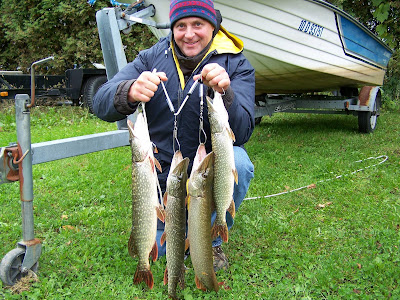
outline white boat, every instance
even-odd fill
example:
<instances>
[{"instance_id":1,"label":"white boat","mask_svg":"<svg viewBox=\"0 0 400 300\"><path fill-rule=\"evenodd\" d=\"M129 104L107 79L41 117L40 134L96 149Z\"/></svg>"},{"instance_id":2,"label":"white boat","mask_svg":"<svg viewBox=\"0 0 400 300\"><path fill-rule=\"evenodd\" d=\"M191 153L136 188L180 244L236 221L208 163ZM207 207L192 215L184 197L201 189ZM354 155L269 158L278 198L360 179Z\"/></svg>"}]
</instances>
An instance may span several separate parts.
<instances>
[{"instance_id":1,"label":"white boat","mask_svg":"<svg viewBox=\"0 0 400 300\"><path fill-rule=\"evenodd\" d=\"M256 122L260 122L262 116L282 111L301 113L340 113L358 115L359 131L364 132L374 132L381 107L381 93L379 88L383 81L392 50L363 25L345 12L322 0L243 0L239 1L221 0L214 0L214 6L221 12L223 19L222 26L244 42L244 53L256 70L256 85L255 114ZM119 31L128 32L132 24L139 23L146 24L157 38L169 35L169 10L170 0L139 0L124 11L117 7L103 9L96 14L101 44L108 77L113 77L119 69L127 64ZM296 95L308 92L332 91L340 91L339 97L334 96L318 98L307 96L300 98Z\"/></svg>"},{"instance_id":2,"label":"white boat","mask_svg":"<svg viewBox=\"0 0 400 300\"><path fill-rule=\"evenodd\" d=\"M244 53L256 70L256 94L273 93L294 93L335 90L345 87L377 86L382 85L387 65L392 53L390 49L370 31L347 13L324 1L318 0L243 0L239 1L223 0L214 0L214 7L220 10L223 18L222 26L241 39L244 43ZM155 5L156 12L152 19L158 23L165 23L169 21L169 0L146 0L145 3ZM155 36L160 37L165 36L169 33L169 29L157 29L150 27Z\"/></svg>"}]
</instances>

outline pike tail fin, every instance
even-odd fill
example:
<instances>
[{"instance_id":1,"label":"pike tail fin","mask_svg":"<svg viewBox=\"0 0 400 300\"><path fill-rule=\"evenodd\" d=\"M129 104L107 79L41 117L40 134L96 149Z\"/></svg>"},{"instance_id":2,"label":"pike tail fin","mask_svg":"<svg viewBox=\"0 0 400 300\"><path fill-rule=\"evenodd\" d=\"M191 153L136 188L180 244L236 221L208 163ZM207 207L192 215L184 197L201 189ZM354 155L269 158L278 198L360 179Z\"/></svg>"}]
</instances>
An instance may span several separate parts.
<instances>
[{"instance_id":1,"label":"pike tail fin","mask_svg":"<svg viewBox=\"0 0 400 300\"><path fill-rule=\"evenodd\" d=\"M138 284L141 282L145 282L147 286L151 289L153 288L154 284L153 275L150 269L139 269L139 266L136 270L133 281L134 284Z\"/></svg>"},{"instance_id":2,"label":"pike tail fin","mask_svg":"<svg viewBox=\"0 0 400 300\"><path fill-rule=\"evenodd\" d=\"M197 288L203 290L201 291L206 291L206 287L204 285L197 276L196 274L195 276L195 280L196 286Z\"/></svg>"},{"instance_id":3,"label":"pike tail fin","mask_svg":"<svg viewBox=\"0 0 400 300\"><path fill-rule=\"evenodd\" d=\"M223 241L224 242L228 242L228 228L226 222L221 223L223 224L214 224L211 230L211 234L213 239L214 239L220 235Z\"/></svg>"}]
</instances>

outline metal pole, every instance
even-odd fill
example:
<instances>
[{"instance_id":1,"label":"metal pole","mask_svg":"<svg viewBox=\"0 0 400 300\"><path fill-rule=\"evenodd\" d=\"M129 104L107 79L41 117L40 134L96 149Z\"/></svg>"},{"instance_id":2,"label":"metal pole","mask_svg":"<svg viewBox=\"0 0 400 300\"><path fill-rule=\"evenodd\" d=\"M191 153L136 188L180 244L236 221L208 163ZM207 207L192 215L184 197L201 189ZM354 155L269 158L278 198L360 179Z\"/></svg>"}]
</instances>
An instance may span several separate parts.
<instances>
[{"instance_id":1,"label":"metal pole","mask_svg":"<svg viewBox=\"0 0 400 300\"><path fill-rule=\"evenodd\" d=\"M96 13L96 18L100 41L108 80L114 77L123 67L127 65L127 61L119 30L115 8L104 8ZM126 118L117 122L118 129L127 129L127 122Z\"/></svg>"},{"instance_id":2,"label":"metal pole","mask_svg":"<svg viewBox=\"0 0 400 300\"><path fill-rule=\"evenodd\" d=\"M15 99L16 113L17 137L19 152L19 158L25 155L19 165L20 185L20 193L22 212L22 218L23 240L28 241L34 239L33 210L33 190L32 167L31 137L30 128L30 113L26 106L30 103L29 95L17 95Z\"/></svg>"},{"instance_id":3,"label":"metal pole","mask_svg":"<svg viewBox=\"0 0 400 300\"><path fill-rule=\"evenodd\" d=\"M24 94L22 95L16 95L15 99L17 132L18 150L19 153L18 158L20 190L20 194L22 217L22 225L23 241L17 244L21 247L25 247L26 251L21 268L21 272L24 273L32 267L38 260L41 254L41 244L40 240L34 238L33 198L33 186L32 163L31 138L30 123L30 112L28 108L30 101L29 95Z\"/></svg>"}]
</instances>

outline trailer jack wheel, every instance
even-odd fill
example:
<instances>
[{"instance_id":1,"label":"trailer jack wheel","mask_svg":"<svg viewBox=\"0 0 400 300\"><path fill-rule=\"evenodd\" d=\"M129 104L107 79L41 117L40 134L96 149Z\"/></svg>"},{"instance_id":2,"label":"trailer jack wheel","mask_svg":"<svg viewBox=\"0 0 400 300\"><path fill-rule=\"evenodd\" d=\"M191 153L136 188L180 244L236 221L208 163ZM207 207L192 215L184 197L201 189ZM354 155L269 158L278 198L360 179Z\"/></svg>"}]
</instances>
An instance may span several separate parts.
<instances>
[{"instance_id":1,"label":"trailer jack wheel","mask_svg":"<svg viewBox=\"0 0 400 300\"><path fill-rule=\"evenodd\" d=\"M4 284L8 286L12 286L16 284L20 279L28 275L29 270L22 270L22 265L25 255L25 249L21 248L16 248L7 253L2 260L0 266L0 277ZM39 263L37 261L30 269L35 273L37 272Z\"/></svg>"}]
</instances>

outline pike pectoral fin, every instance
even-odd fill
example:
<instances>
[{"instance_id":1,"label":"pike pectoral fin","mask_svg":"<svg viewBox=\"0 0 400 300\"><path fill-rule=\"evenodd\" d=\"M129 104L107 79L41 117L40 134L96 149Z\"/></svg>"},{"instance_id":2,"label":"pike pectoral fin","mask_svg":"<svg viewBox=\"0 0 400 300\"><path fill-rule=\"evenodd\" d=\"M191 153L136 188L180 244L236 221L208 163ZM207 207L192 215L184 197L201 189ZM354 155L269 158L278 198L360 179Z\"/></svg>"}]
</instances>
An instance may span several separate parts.
<instances>
[{"instance_id":1,"label":"pike pectoral fin","mask_svg":"<svg viewBox=\"0 0 400 300\"><path fill-rule=\"evenodd\" d=\"M162 172L162 168L159 162L155 157L154 159L155 165L160 172Z\"/></svg>"},{"instance_id":2,"label":"pike pectoral fin","mask_svg":"<svg viewBox=\"0 0 400 300\"><path fill-rule=\"evenodd\" d=\"M168 282L168 269L166 268L164 274L163 283L165 286Z\"/></svg>"},{"instance_id":3,"label":"pike pectoral fin","mask_svg":"<svg viewBox=\"0 0 400 300\"><path fill-rule=\"evenodd\" d=\"M136 270L133 281L134 284L138 284L143 281L144 281L149 288L152 289L154 285L153 275L150 269L141 269L143 270L136 269Z\"/></svg>"},{"instance_id":4,"label":"pike pectoral fin","mask_svg":"<svg viewBox=\"0 0 400 300\"><path fill-rule=\"evenodd\" d=\"M165 243L166 239L166 233L165 230L161 236L160 240L160 244L163 245Z\"/></svg>"},{"instance_id":5,"label":"pike pectoral fin","mask_svg":"<svg viewBox=\"0 0 400 300\"><path fill-rule=\"evenodd\" d=\"M155 241L152 249L150 253L150 258L151 256L154 263L157 259L158 255L158 249L157 242Z\"/></svg>"},{"instance_id":6,"label":"pike pectoral fin","mask_svg":"<svg viewBox=\"0 0 400 300\"><path fill-rule=\"evenodd\" d=\"M231 129L230 127L228 130L229 135L231 138L234 143L236 141L234 133Z\"/></svg>"},{"instance_id":7,"label":"pike pectoral fin","mask_svg":"<svg viewBox=\"0 0 400 300\"><path fill-rule=\"evenodd\" d=\"M167 204L167 200L168 192L165 192L163 198L163 202L166 207Z\"/></svg>"},{"instance_id":8,"label":"pike pectoral fin","mask_svg":"<svg viewBox=\"0 0 400 300\"><path fill-rule=\"evenodd\" d=\"M159 220L160 219L163 222L165 222L165 210L160 206L162 205L158 205L156 208L157 212L157 216Z\"/></svg>"},{"instance_id":9,"label":"pike pectoral fin","mask_svg":"<svg viewBox=\"0 0 400 300\"><path fill-rule=\"evenodd\" d=\"M133 136L133 129L134 125L131 120L128 119L127 121L128 129Z\"/></svg>"},{"instance_id":10,"label":"pike pectoral fin","mask_svg":"<svg viewBox=\"0 0 400 300\"><path fill-rule=\"evenodd\" d=\"M185 240L185 251L187 251L188 250L190 245L189 240L187 237Z\"/></svg>"},{"instance_id":11,"label":"pike pectoral fin","mask_svg":"<svg viewBox=\"0 0 400 300\"><path fill-rule=\"evenodd\" d=\"M236 168L232 170L233 176L234 176L234 180L237 186L238 182L238 176L237 169Z\"/></svg>"},{"instance_id":12,"label":"pike pectoral fin","mask_svg":"<svg viewBox=\"0 0 400 300\"><path fill-rule=\"evenodd\" d=\"M195 276L195 280L196 286L197 288L203 290L201 291L206 291L206 287L204 285L197 276L196 274Z\"/></svg>"},{"instance_id":13,"label":"pike pectoral fin","mask_svg":"<svg viewBox=\"0 0 400 300\"><path fill-rule=\"evenodd\" d=\"M228 209L228 211L231 215L233 219L235 216L235 204L233 198L231 202L231 203Z\"/></svg>"}]
</instances>

